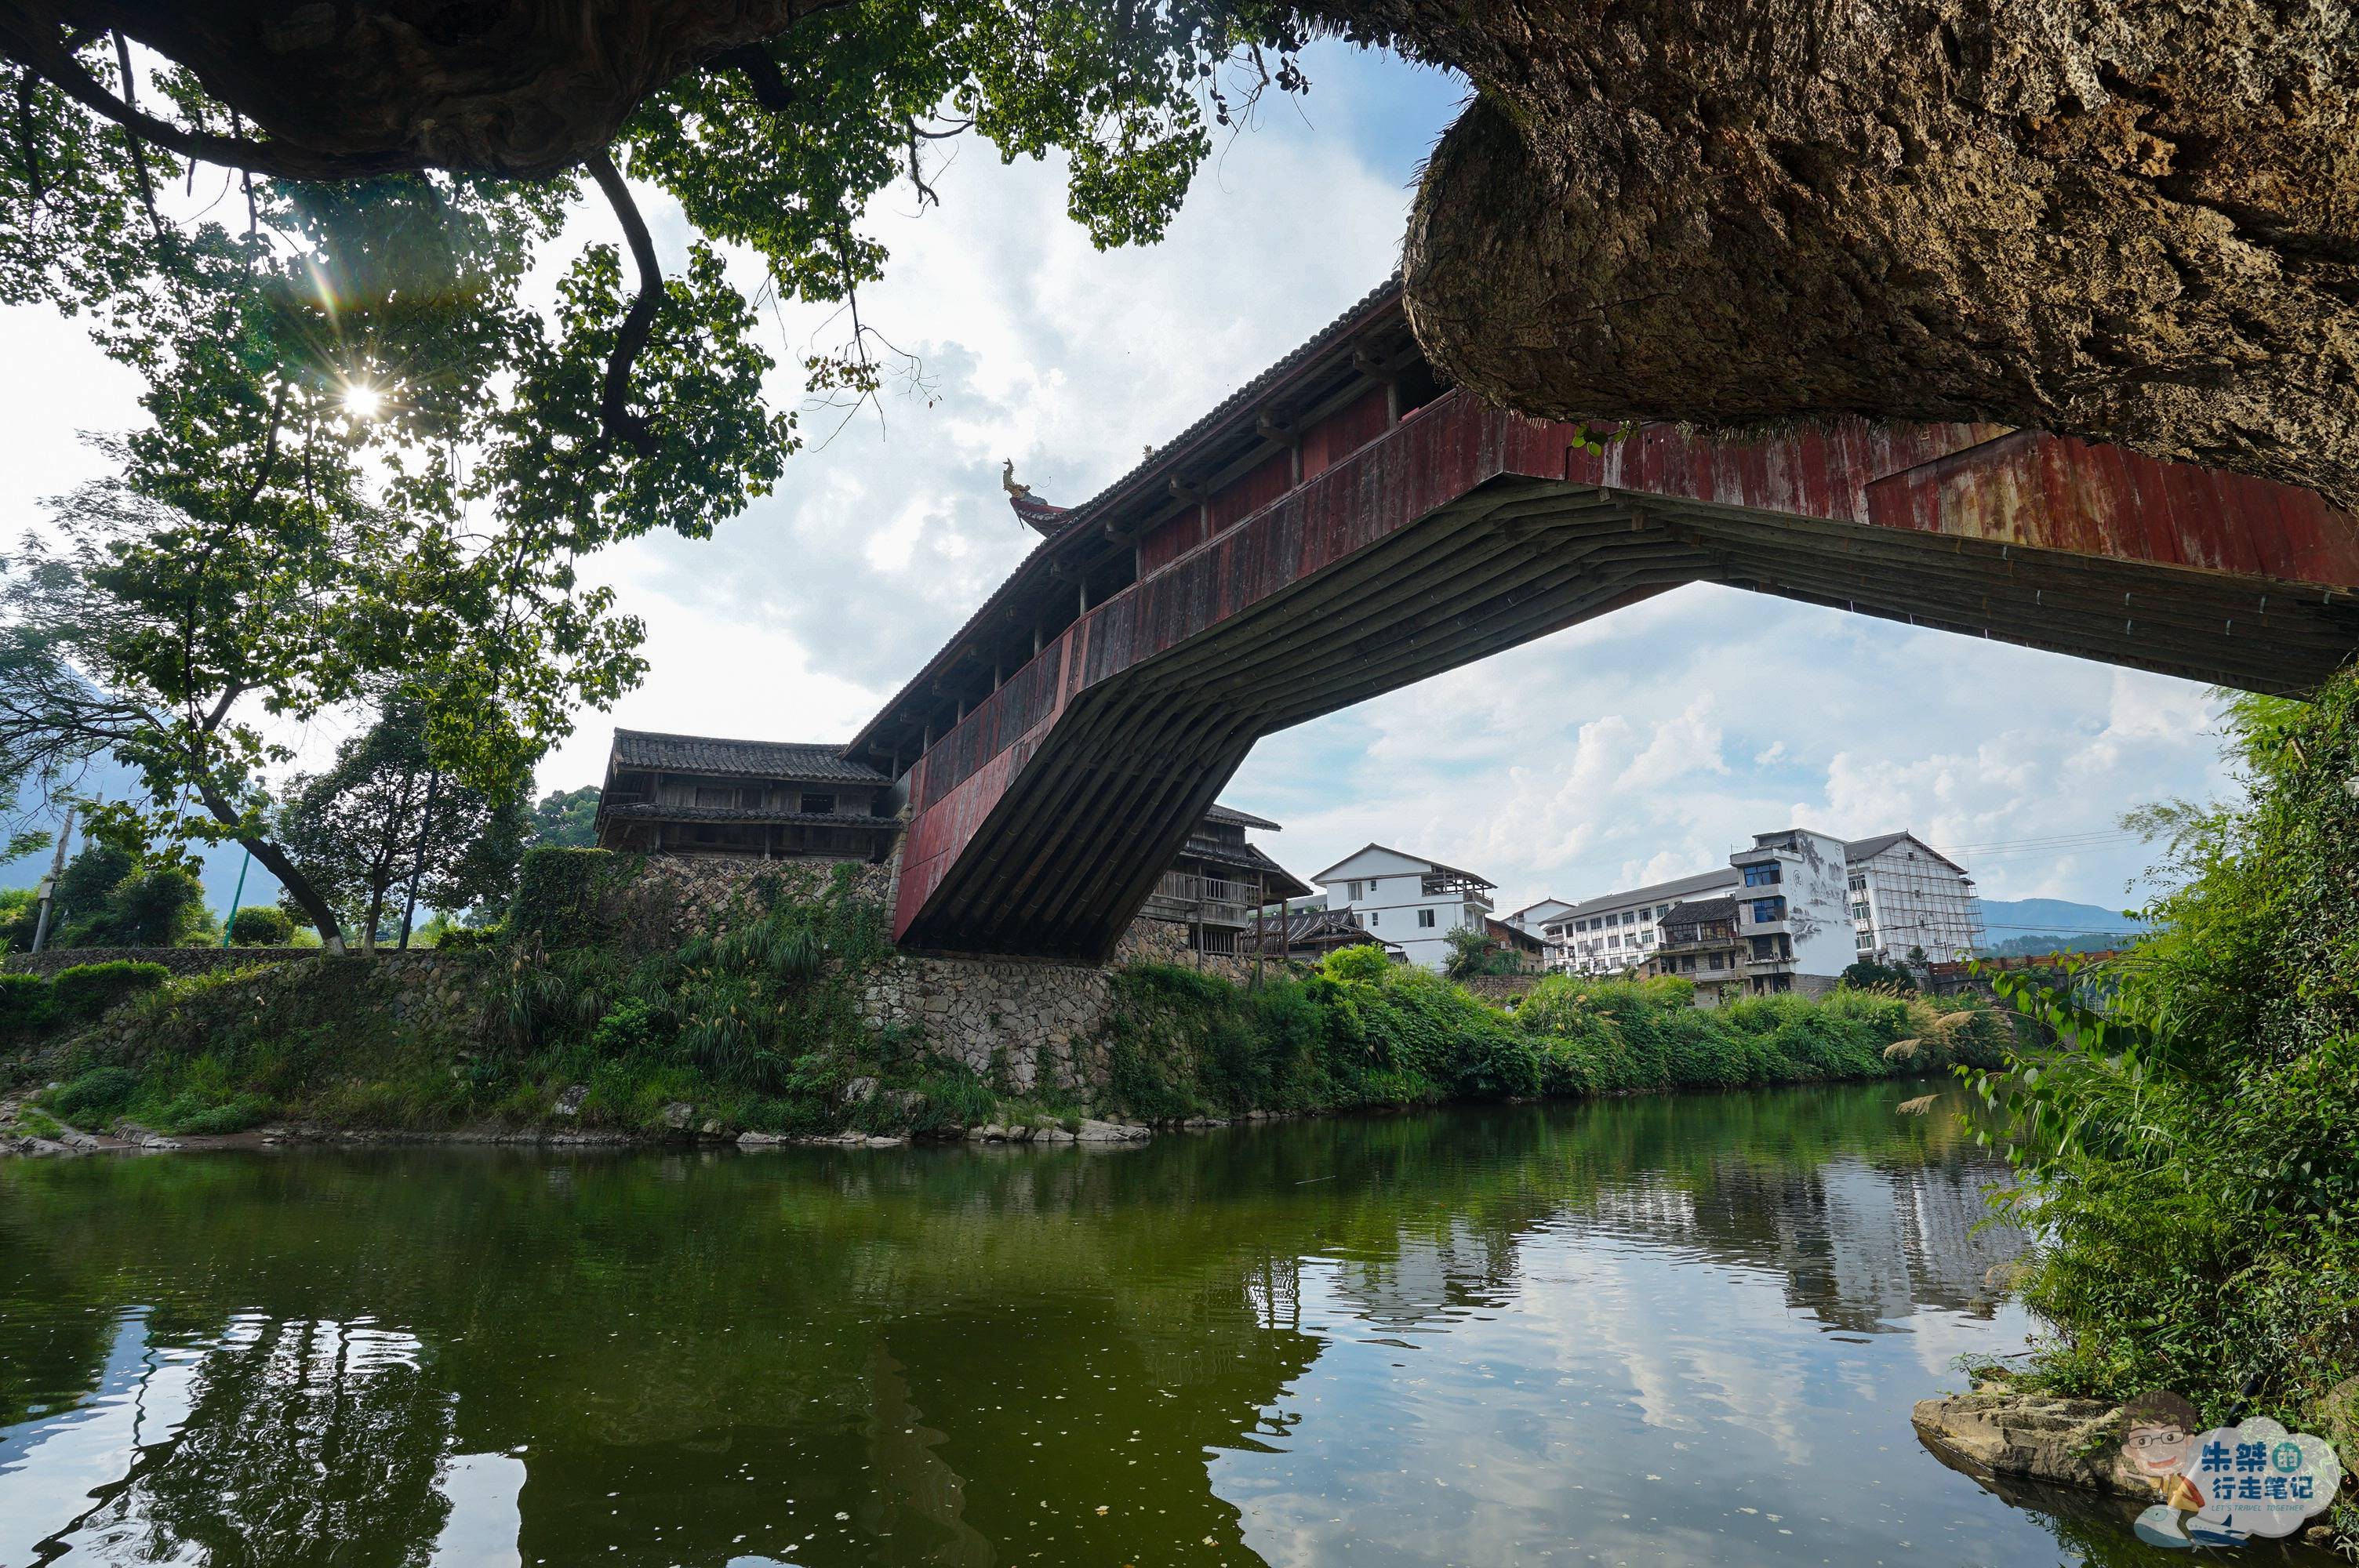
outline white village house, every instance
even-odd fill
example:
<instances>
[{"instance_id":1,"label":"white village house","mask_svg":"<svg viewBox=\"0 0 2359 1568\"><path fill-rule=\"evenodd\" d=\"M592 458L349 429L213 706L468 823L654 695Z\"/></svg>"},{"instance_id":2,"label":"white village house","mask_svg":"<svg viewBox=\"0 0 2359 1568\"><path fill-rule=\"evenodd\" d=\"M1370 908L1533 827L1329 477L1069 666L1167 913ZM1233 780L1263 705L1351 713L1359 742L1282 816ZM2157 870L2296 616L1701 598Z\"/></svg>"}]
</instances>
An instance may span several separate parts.
<instances>
[{"instance_id":1,"label":"white village house","mask_svg":"<svg viewBox=\"0 0 2359 1568\"><path fill-rule=\"evenodd\" d=\"M1729 866L1582 901L1542 920L1552 971L1615 976L1636 970L1697 976L1718 988L1720 965L1734 961L1745 995L1824 991L1859 957L1900 959L1919 946L1935 961L1979 949L1984 937L1974 882L1963 870L1906 831L1847 842L1798 827L1756 836L1754 847L1731 855ZM1660 921L1681 905L1722 897L1734 900L1734 955L1712 941L1647 968L1663 946Z\"/></svg>"},{"instance_id":2,"label":"white village house","mask_svg":"<svg viewBox=\"0 0 2359 1568\"><path fill-rule=\"evenodd\" d=\"M1855 957L1847 899L1847 862L1843 840L1799 828L1756 836L1755 847L1730 857L1744 883L1736 892L1737 935L1746 942L1746 982L1753 995L1795 992L1815 995L1832 989Z\"/></svg>"},{"instance_id":3,"label":"white village house","mask_svg":"<svg viewBox=\"0 0 2359 1568\"><path fill-rule=\"evenodd\" d=\"M1549 896L1499 918L1501 923L1537 938L1544 939L1544 928L1548 923L1571 911L1573 906L1570 902Z\"/></svg>"},{"instance_id":4,"label":"white village house","mask_svg":"<svg viewBox=\"0 0 2359 1568\"><path fill-rule=\"evenodd\" d=\"M1448 936L1455 929L1486 931L1495 884L1474 874L1372 843L1310 879L1323 889L1328 910L1349 913L1361 927L1386 943L1399 946L1408 961L1437 971L1444 968L1451 955Z\"/></svg>"},{"instance_id":5,"label":"white village house","mask_svg":"<svg viewBox=\"0 0 2359 1568\"><path fill-rule=\"evenodd\" d=\"M1900 831L1847 844L1848 884L1856 955L1887 963L1907 960L1912 950L1920 948L1929 961L1946 962L1963 952L1980 952L1986 935L1974 882L1963 869L1909 833Z\"/></svg>"},{"instance_id":6,"label":"white village house","mask_svg":"<svg viewBox=\"0 0 2359 1568\"><path fill-rule=\"evenodd\" d=\"M1741 885L1741 875L1731 866L1582 901L1544 919L1543 931L1549 946L1549 968L1553 971L1589 975L1618 975L1644 961L1658 944L1658 920L1682 901L1712 896Z\"/></svg>"}]
</instances>

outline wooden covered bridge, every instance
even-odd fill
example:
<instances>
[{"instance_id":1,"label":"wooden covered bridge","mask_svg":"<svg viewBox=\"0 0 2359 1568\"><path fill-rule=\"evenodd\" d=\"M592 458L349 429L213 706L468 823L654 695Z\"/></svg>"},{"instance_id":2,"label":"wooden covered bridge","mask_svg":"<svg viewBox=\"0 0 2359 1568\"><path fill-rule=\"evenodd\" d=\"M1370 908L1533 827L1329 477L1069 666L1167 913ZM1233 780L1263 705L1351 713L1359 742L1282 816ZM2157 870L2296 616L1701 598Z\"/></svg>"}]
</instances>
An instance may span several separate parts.
<instances>
[{"instance_id":1,"label":"wooden covered bridge","mask_svg":"<svg viewBox=\"0 0 2359 1568\"><path fill-rule=\"evenodd\" d=\"M1023 512L1047 536L1015 573L846 749L846 756L908 781L909 806L894 935L912 948L1102 959L1258 738L1690 582L1707 581L2239 687L2286 694L2310 690L2359 648L2359 524L2307 491L2001 426L1836 422L1734 438L1653 425L1599 444L1589 427L1506 415L1440 385L1409 334L1397 285L1387 284L1085 505Z\"/></svg>"}]
</instances>

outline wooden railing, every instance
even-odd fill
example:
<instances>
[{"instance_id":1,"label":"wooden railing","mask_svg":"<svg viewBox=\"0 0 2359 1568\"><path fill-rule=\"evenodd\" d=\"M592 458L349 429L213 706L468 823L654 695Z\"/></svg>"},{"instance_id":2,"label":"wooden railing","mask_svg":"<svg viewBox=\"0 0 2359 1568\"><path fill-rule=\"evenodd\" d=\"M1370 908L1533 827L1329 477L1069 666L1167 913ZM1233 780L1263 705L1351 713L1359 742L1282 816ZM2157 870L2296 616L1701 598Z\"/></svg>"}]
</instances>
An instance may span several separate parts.
<instances>
[{"instance_id":1,"label":"wooden railing","mask_svg":"<svg viewBox=\"0 0 2359 1568\"><path fill-rule=\"evenodd\" d=\"M1168 871L1161 876L1143 913L1153 917L1238 926L1251 925L1260 892L1255 883Z\"/></svg>"}]
</instances>

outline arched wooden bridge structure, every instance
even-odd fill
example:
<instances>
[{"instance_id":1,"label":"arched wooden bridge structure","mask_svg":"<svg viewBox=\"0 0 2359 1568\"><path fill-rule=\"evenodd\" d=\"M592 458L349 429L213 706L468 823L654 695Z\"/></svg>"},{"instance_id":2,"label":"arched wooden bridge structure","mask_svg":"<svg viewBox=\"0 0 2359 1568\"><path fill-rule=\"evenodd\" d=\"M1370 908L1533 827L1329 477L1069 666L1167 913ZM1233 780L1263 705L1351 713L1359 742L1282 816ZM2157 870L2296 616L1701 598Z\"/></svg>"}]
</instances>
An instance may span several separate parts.
<instances>
[{"instance_id":1,"label":"arched wooden bridge structure","mask_svg":"<svg viewBox=\"0 0 2359 1568\"><path fill-rule=\"evenodd\" d=\"M1507 416L1435 383L1388 284L1093 501L1075 509L846 751L907 777L910 810L895 919L896 939L913 948L1103 960L1196 821L1260 737L1690 582L1708 581L2247 689L2292 694L2312 688L2359 648L2359 524L2309 492L2036 433L1972 424L1880 425L1847 420L1732 438L1650 425L1596 449L1588 427Z\"/></svg>"}]
</instances>

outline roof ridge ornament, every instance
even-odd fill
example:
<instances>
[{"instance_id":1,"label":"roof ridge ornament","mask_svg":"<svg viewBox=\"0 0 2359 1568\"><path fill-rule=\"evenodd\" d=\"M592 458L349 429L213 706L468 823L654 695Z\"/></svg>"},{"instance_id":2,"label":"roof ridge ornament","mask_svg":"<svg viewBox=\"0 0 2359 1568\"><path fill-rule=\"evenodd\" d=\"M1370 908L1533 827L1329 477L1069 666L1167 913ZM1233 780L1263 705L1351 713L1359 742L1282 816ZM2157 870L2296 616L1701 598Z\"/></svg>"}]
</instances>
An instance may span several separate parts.
<instances>
[{"instance_id":1,"label":"roof ridge ornament","mask_svg":"<svg viewBox=\"0 0 2359 1568\"><path fill-rule=\"evenodd\" d=\"M1044 536L1054 534L1069 509L1035 497L1030 488L1015 478L1012 459L1004 460L1002 484L1009 498L1010 504L1019 520Z\"/></svg>"}]
</instances>

